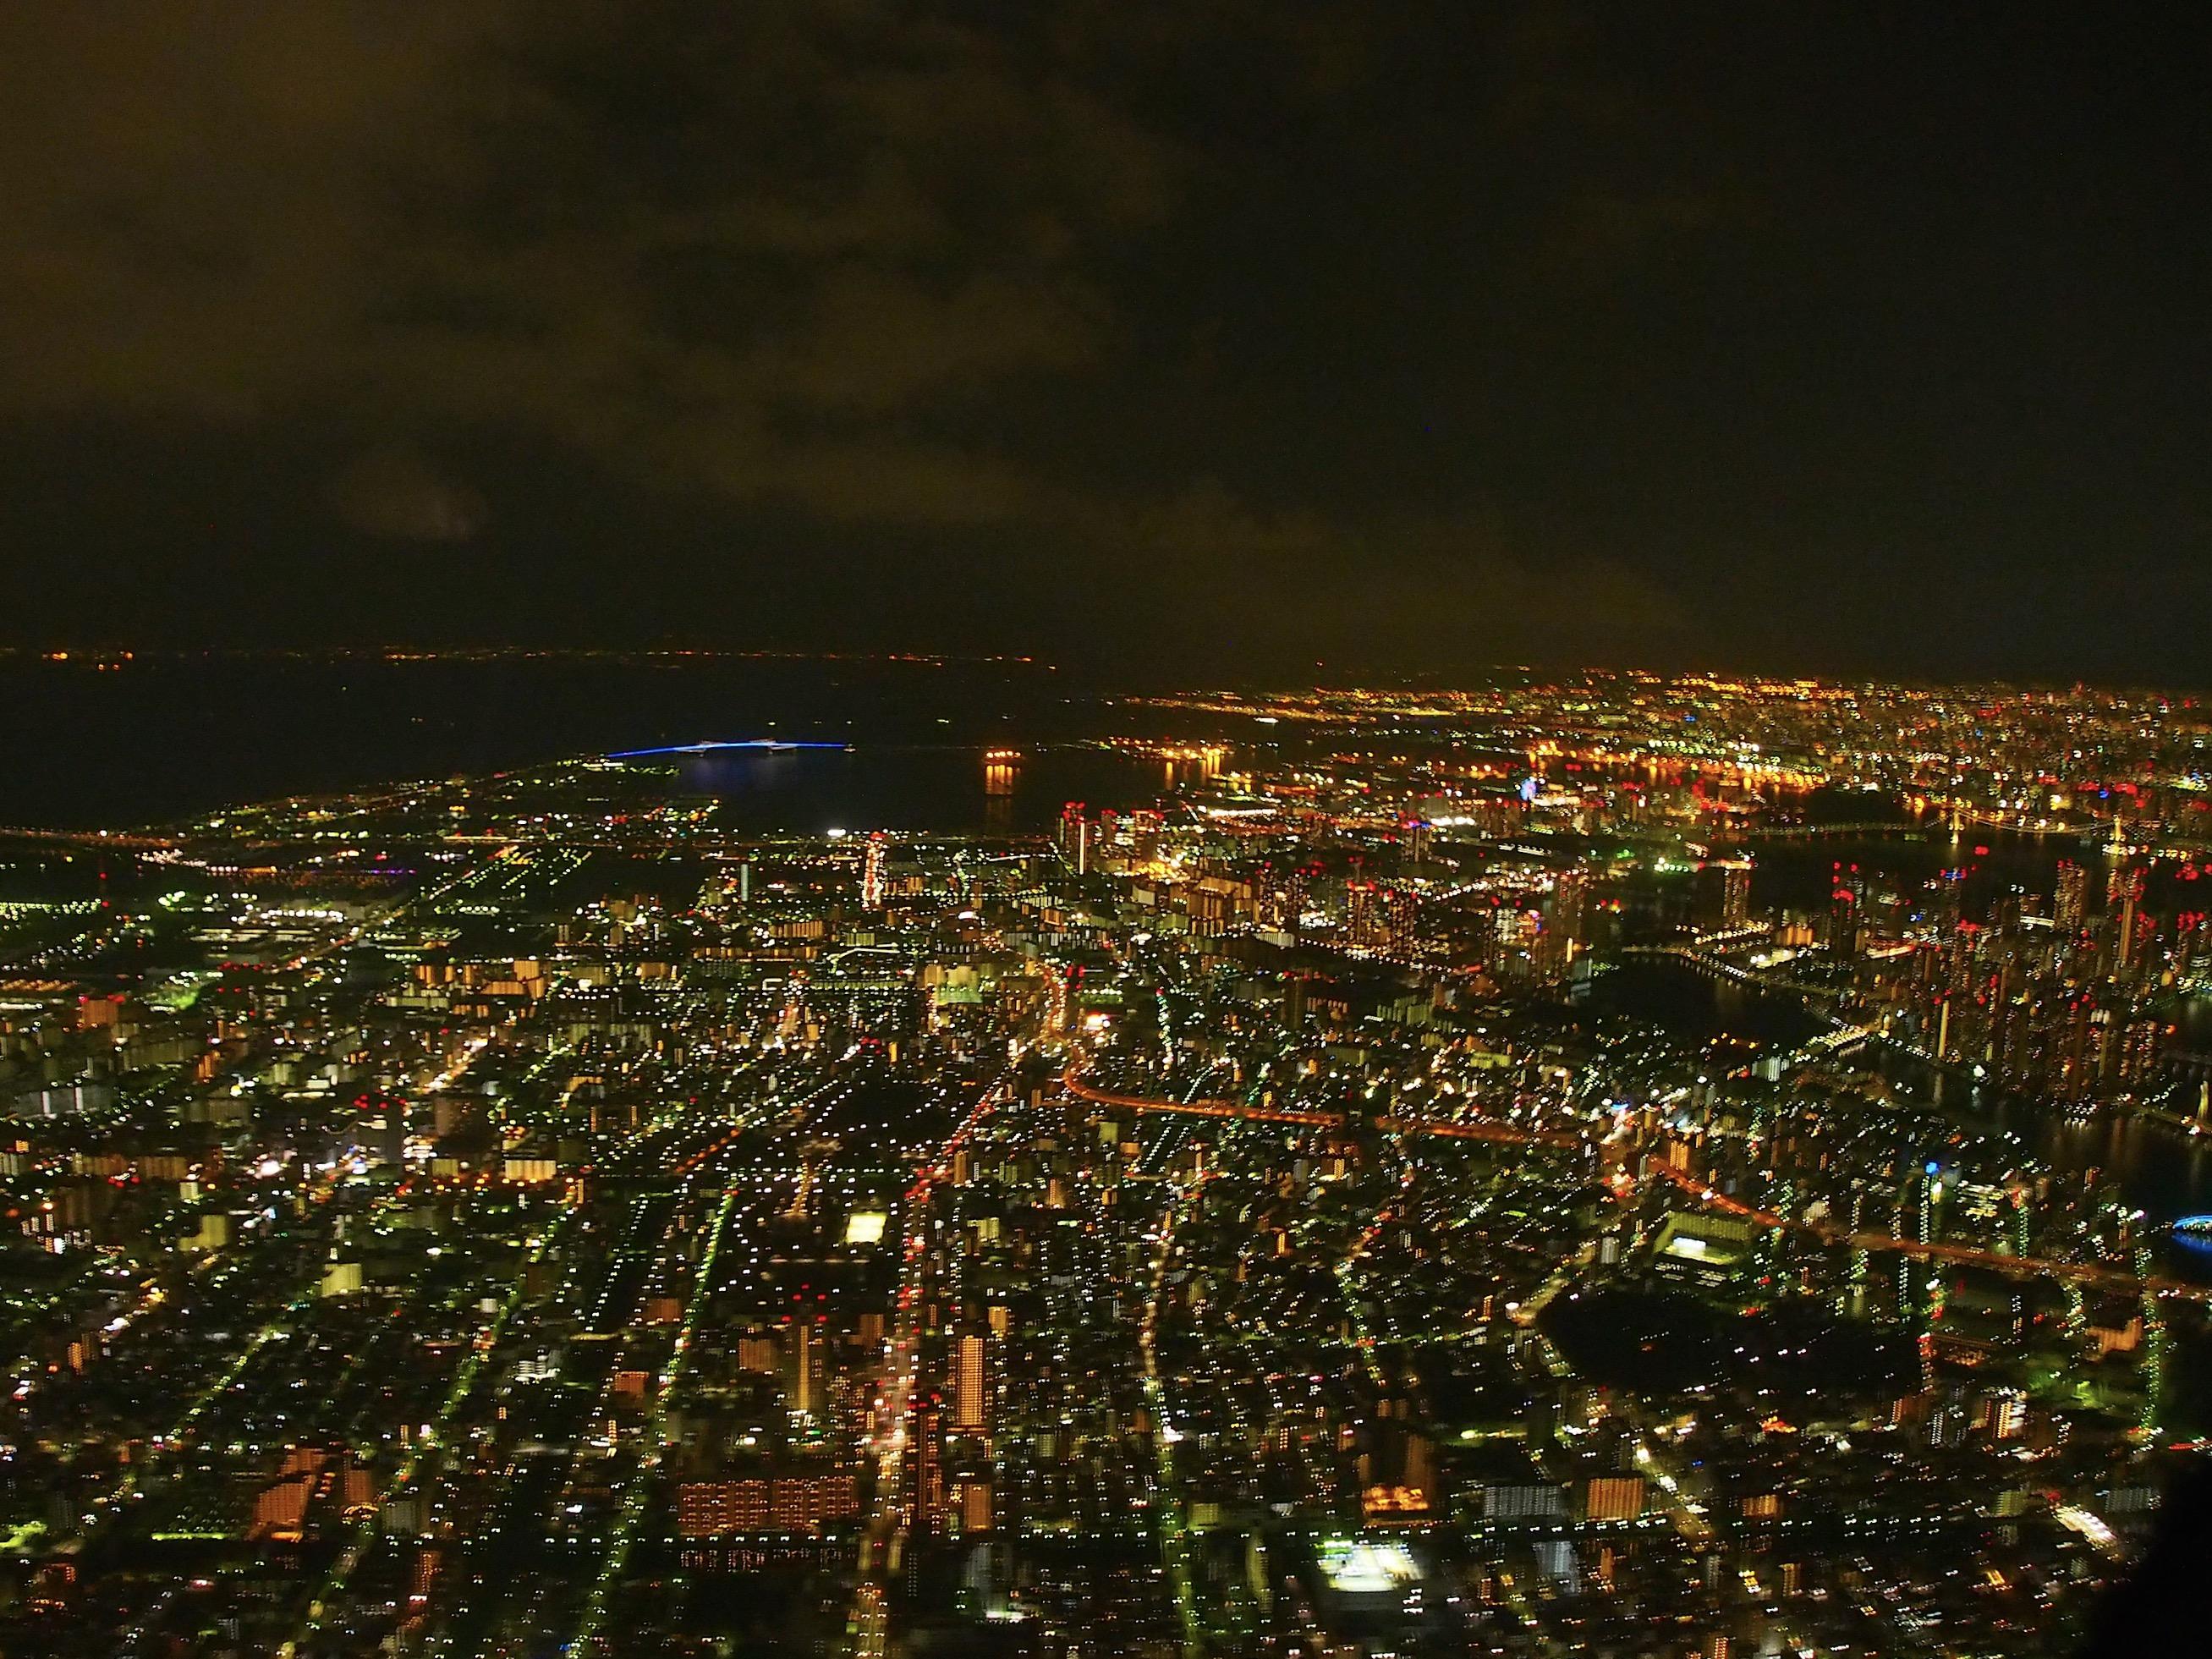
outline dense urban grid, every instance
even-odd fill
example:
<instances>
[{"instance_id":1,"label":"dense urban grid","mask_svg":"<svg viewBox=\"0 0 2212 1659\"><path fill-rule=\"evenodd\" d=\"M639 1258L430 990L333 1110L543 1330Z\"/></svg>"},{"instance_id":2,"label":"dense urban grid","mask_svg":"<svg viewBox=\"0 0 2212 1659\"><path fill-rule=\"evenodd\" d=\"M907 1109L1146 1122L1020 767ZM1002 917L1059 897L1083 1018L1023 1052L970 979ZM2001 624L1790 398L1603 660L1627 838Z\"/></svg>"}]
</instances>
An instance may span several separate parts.
<instances>
[{"instance_id":1,"label":"dense urban grid","mask_svg":"<svg viewBox=\"0 0 2212 1659\"><path fill-rule=\"evenodd\" d=\"M2212 1432L2211 1271L2185 1203L2147 1204L2104 1146L2194 1181L2212 1065L2191 1008L2211 987L2212 714L2158 695L1618 676L1504 677L1483 689L1130 698L1110 709L1127 798L1065 805L1054 832L739 834L669 750L246 806L151 830L8 832L0 853L0 1170L6 1181L0 1651L56 1655L2051 1655L2075 1641ZM966 754L977 797L1011 799L1036 756L1017 745ZM1689 998L1757 1016L1688 1027L1653 1006Z\"/></svg>"}]
</instances>

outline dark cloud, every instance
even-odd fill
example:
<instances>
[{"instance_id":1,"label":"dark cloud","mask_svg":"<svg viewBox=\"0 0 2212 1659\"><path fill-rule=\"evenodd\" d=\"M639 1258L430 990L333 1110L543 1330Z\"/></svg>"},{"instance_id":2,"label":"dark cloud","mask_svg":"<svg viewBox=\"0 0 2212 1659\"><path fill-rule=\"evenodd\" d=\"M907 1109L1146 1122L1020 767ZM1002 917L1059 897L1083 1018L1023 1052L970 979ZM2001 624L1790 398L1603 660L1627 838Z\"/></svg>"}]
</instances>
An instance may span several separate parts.
<instances>
[{"instance_id":1,"label":"dark cloud","mask_svg":"<svg viewBox=\"0 0 2212 1659\"><path fill-rule=\"evenodd\" d=\"M1218 483L1208 481L1146 508L1109 539L1135 551L1134 570L1152 589L1213 615L1233 616L1245 643L1264 644L1283 657L1321 651L1381 664L1398 650L1427 661L1482 660L1507 647L1549 637L1651 646L1669 643L1687 622L1686 610L1671 594L1614 559L1583 554L1531 553L1493 514L1474 513L1449 520L1399 516L1358 525L1335 522L1308 510L1267 514L1235 499Z\"/></svg>"},{"instance_id":2,"label":"dark cloud","mask_svg":"<svg viewBox=\"0 0 2212 1659\"><path fill-rule=\"evenodd\" d=\"M1114 652L1156 636L1453 661L1536 651L2098 660L2185 650L2191 614L2133 628L2124 596L2203 560L2202 229L2172 206L2207 157L2192 86L2151 37L2096 26L1973 29L1927 15L1573 7L995 6L828 0L816 5L175 3L131 12L30 0L0 13L0 536L32 574L18 627L60 633L113 613L77 579L83 525L170 616L228 615L211 570L307 557L341 591L349 538L471 543L482 589L458 581L431 626L490 638L516 626L515 576L599 624L603 592L658 565L700 583L713 547L754 593L744 626L988 632ZM2090 548L2123 574L2059 621L2025 603ZM917 568L971 586L963 603L860 611ZM786 562L835 576L854 603L825 615L769 579ZM333 608L309 593L271 631L327 629Z\"/></svg>"},{"instance_id":3,"label":"dark cloud","mask_svg":"<svg viewBox=\"0 0 2212 1659\"><path fill-rule=\"evenodd\" d=\"M362 455L343 467L331 480L330 499L341 519L356 531L378 538L432 543L465 542L483 529L488 508L480 493L439 475L421 456L407 450L386 449Z\"/></svg>"},{"instance_id":4,"label":"dark cloud","mask_svg":"<svg viewBox=\"0 0 2212 1659\"><path fill-rule=\"evenodd\" d=\"M1025 82L989 37L886 5L764 9L745 24L702 9L683 29L606 9L464 3L395 17L384 7L177 5L135 40L78 10L17 15L9 58L17 112L0 145L14 199L6 278L25 301L0 319L0 398L32 410L121 410L242 422L327 402L398 420L529 424L620 471L692 477L737 495L799 495L833 512L959 519L941 501L961 452L903 435L896 418L937 401L981 398L1006 378L1078 368L1095 357L1111 319L1103 296L1072 267L1091 234L1157 212L1170 167L1152 142L1071 84ZM974 459L984 517L1006 493L1002 461ZM839 473L854 460L884 470L881 485Z\"/></svg>"}]
</instances>

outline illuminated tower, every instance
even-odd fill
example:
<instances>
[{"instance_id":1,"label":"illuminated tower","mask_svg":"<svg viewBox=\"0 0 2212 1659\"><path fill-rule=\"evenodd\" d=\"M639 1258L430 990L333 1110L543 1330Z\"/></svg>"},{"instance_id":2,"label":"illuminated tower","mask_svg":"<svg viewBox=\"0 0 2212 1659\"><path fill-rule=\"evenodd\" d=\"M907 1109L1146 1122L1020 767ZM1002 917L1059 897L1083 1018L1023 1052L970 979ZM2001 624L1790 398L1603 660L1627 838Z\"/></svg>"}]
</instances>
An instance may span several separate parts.
<instances>
[{"instance_id":1,"label":"illuminated tower","mask_svg":"<svg viewBox=\"0 0 2212 1659\"><path fill-rule=\"evenodd\" d=\"M2070 944L2078 939L2086 925L2088 872L2086 867L2072 860L2061 860L2057 865L2054 907L2054 925L2058 934Z\"/></svg>"},{"instance_id":2,"label":"illuminated tower","mask_svg":"<svg viewBox=\"0 0 2212 1659\"><path fill-rule=\"evenodd\" d=\"M1370 948L1380 941L1382 931L1381 922L1381 896L1376 883L1362 881L1351 884L1346 895L1346 936L1352 945Z\"/></svg>"},{"instance_id":3,"label":"illuminated tower","mask_svg":"<svg viewBox=\"0 0 2212 1659\"><path fill-rule=\"evenodd\" d=\"M1725 932L1738 932L1748 927L1750 915L1749 899L1752 869L1749 859L1727 861L1722 867L1721 926Z\"/></svg>"},{"instance_id":4,"label":"illuminated tower","mask_svg":"<svg viewBox=\"0 0 2212 1659\"><path fill-rule=\"evenodd\" d=\"M1418 937L1419 896L1411 890L1393 888L1384 892L1382 907L1383 943L1388 950L1402 954L1413 949Z\"/></svg>"},{"instance_id":5,"label":"illuminated tower","mask_svg":"<svg viewBox=\"0 0 2212 1659\"><path fill-rule=\"evenodd\" d=\"M1709 933L1738 933L1748 927L1751 863L1748 858L1732 858L1710 860L1698 866L1694 883L1696 925Z\"/></svg>"},{"instance_id":6,"label":"illuminated tower","mask_svg":"<svg viewBox=\"0 0 2212 1659\"><path fill-rule=\"evenodd\" d=\"M1432 827L1425 819L1409 818L1403 822L1402 830L1410 860L1414 866L1419 866L1428 860Z\"/></svg>"},{"instance_id":7,"label":"illuminated tower","mask_svg":"<svg viewBox=\"0 0 2212 1659\"><path fill-rule=\"evenodd\" d=\"M1561 873L1555 884L1544 929L1537 942L1540 971L1548 978L1566 974L1581 947L1584 934L1587 882L1578 871Z\"/></svg>"},{"instance_id":8,"label":"illuminated tower","mask_svg":"<svg viewBox=\"0 0 2212 1659\"><path fill-rule=\"evenodd\" d=\"M918 1533L927 1534L939 1530L944 1519L945 1483L940 1441L942 1407L939 1396L931 1394L915 1411L911 1454L914 1484L910 1497L911 1527Z\"/></svg>"},{"instance_id":9,"label":"illuminated tower","mask_svg":"<svg viewBox=\"0 0 2212 1659\"><path fill-rule=\"evenodd\" d=\"M987 1346L985 1338L978 1334L963 1334L957 1344L954 1428L963 1432L982 1432L988 1431L989 1413Z\"/></svg>"},{"instance_id":10,"label":"illuminated tower","mask_svg":"<svg viewBox=\"0 0 2212 1659\"><path fill-rule=\"evenodd\" d=\"M802 1315L793 1323L789 1356L791 1408L797 1413L811 1417L817 1412L822 1403L822 1348L812 1320Z\"/></svg>"},{"instance_id":11,"label":"illuminated tower","mask_svg":"<svg viewBox=\"0 0 2212 1659\"><path fill-rule=\"evenodd\" d=\"M1059 827L1059 845L1063 860L1079 875L1087 874L1091 849L1091 826L1085 815L1085 805L1080 802L1068 802L1064 808Z\"/></svg>"},{"instance_id":12,"label":"illuminated tower","mask_svg":"<svg viewBox=\"0 0 2212 1659\"><path fill-rule=\"evenodd\" d=\"M875 910L882 908L884 896L883 863L885 836L881 830L872 833L868 839L862 884L861 903L864 909Z\"/></svg>"},{"instance_id":13,"label":"illuminated tower","mask_svg":"<svg viewBox=\"0 0 2212 1659\"><path fill-rule=\"evenodd\" d=\"M1569 871L1559 876L1553 896L1553 925L1561 937L1566 954L1570 958L1586 939L1587 878L1579 871Z\"/></svg>"},{"instance_id":14,"label":"illuminated tower","mask_svg":"<svg viewBox=\"0 0 2212 1659\"><path fill-rule=\"evenodd\" d=\"M992 1486L988 1470L972 1469L963 1472L955 1483L955 1503L963 1534L986 1533L993 1529Z\"/></svg>"},{"instance_id":15,"label":"illuminated tower","mask_svg":"<svg viewBox=\"0 0 2212 1659\"><path fill-rule=\"evenodd\" d=\"M2148 934L2149 920L2142 908L2146 884L2142 869L2131 866L2113 872L2107 890L2117 908L2118 918L2113 936L2115 976L2123 976L2130 970Z\"/></svg>"},{"instance_id":16,"label":"illuminated tower","mask_svg":"<svg viewBox=\"0 0 2212 1659\"><path fill-rule=\"evenodd\" d=\"M815 1186L817 1169L823 1160L841 1150L842 1144L835 1139L817 1138L808 1141L801 1147L799 1178L793 1200L784 1214L792 1218L802 1218L813 1214Z\"/></svg>"},{"instance_id":17,"label":"illuminated tower","mask_svg":"<svg viewBox=\"0 0 2212 1659\"><path fill-rule=\"evenodd\" d=\"M1856 864L1848 871L1839 863L1833 866L1826 943L1828 949L1838 955L1854 956L1859 951L1864 884Z\"/></svg>"},{"instance_id":18,"label":"illuminated tower","mask_svg":"<svg viewBox=\"0 0 2212 1659\"><path fill-rule=\"evenodd\" d=\"M1954 867L1941 871L1930 884L1929 919L1940 934L1947 938L1955 934L1964 919L1964 870Z\"/></svg>"}]
</instances>

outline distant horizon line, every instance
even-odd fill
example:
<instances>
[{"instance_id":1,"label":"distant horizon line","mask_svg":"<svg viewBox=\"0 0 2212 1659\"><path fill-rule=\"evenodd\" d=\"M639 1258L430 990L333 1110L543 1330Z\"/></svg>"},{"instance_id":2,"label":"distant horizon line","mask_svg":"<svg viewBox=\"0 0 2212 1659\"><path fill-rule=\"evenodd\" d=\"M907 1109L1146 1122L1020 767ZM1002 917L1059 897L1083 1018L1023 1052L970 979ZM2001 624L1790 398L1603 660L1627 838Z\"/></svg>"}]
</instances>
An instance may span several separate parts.
<instances>
[{"instance_id":1,"label":"distant horizon line","mask_svg":"<svg viewBox=\"0 0 2212 1659\"><path fill-rule=\"evenodd\" d=\"M267 645L0 645L0 660L111 670L141 659L384 662L392 664L544 659L611 660L679 659L1011 666L1060 673L1062 664L1036 653L786 648L667 645L606 646L492 644L435 647L386 644ZM1345 678L1299 678L1252 671L1211 679L1152 674L1137 677L1181 692L1347 690L1401 684L1436 690L1456 690L1470 675L1510 674L1552 677L1638 677L1665 683L1726 679L1766 684L1804 684L1841 687L1940 688L2148 692L2191 697L2212 693L2212 684L2075 674L1978 673L1948 676L1928 672L1757 670L1711 665L1664 668L1634 663L1546 663L1503 660L1454 668L1346 669Z\"/></svg>"}]
</instances>

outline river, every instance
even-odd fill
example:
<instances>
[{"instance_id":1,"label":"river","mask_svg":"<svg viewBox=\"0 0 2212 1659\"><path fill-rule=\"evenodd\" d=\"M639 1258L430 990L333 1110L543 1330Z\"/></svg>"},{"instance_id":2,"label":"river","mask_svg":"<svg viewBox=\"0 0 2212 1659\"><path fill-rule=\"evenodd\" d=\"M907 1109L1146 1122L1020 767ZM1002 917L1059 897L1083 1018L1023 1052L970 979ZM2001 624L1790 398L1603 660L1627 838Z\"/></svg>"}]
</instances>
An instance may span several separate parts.
<instances>
[{"instance_id":1,"label":"river","mask_svg":"<svg viewBox=\"0 0 2212 1659\"><path fill-rule=\"evenodd\" d=\"M1962 1126L2010 1133L2033 1157L2059 1170L2077 1173L2094 1169L2117 1182L2127 1201L2159 1222L2212 1212L2212 1136L2192 1138L2164 1127L2108 1113L2086 1123L2071 1122L2057 1108L1966 1080L1895 1050L1882 1050L1875 1063L1895 1095ZM1710 979L1674 961L1647 958L1627 962L1601 975L1589 986L1585 1000L1594 1009L1651 1021L1686 1044L1697 1045L1718 1036L1746 1038L1765 1046L1792 1047L1821 1029L1821 1023L1788 997ZM2169 1266L2191 1278L2212 1278L2212 1255L2171 1243L2162 1251ZM2190 1012L2194 1020L2212 1022L2212 1005L2201 999Z\"/></svg>"}]
</instances>

